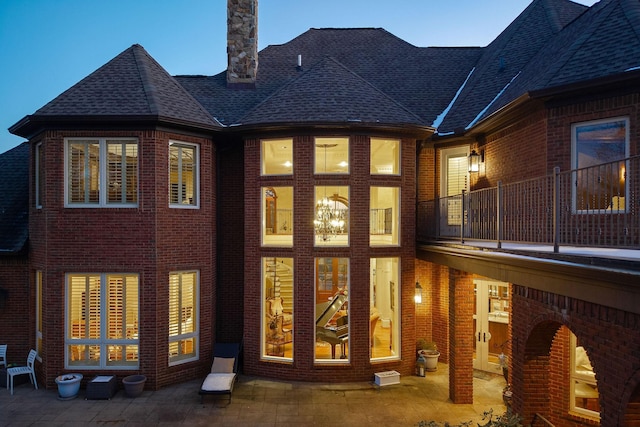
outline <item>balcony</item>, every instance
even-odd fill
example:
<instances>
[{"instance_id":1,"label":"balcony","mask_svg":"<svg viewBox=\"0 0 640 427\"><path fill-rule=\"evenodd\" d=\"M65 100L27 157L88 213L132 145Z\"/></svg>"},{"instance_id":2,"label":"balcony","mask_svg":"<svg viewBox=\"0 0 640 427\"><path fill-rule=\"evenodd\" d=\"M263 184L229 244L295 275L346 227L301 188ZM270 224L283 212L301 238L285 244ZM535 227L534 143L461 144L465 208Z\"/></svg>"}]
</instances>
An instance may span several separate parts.
<instances>
[{"instance_id":1,"label":"balcony","mask_svg":"<svg viewBox=\"0 0 640 427\"><path fill-rule=\"evenodd\" d=\"M507 250L512 249L561 254L586 255L596 253L601 257L640 259L640 155L586 168L562 171L557 167L551 175L513 183L466 192L457 195L419 203L417 211L417 243L446 242Z\"/></svg>"}]
</instances>

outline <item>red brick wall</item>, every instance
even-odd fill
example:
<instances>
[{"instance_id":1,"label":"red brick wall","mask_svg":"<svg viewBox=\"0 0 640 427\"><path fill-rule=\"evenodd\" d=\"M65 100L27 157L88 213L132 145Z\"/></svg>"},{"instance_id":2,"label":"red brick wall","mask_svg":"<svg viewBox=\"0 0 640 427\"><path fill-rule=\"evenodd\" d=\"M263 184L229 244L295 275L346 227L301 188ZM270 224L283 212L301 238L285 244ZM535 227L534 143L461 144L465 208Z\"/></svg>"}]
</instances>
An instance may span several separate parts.
<instances>
[{"instance_id":1,"label":"red brick wall","mask_svg":"<svg viewBox=\"0 0 640 427\"><path fill-rule=\"evenodd\" d=\"M640 342L640 316L587 302L515 285L512 300L512 381L514 393L514 410L522 415L527 423L537 411L555 424L565 426L598 425L578 416L568 414L569 394L567 377L568 361L567 346L568 330L574 333L587 351L595 372L600 394L601 426L621 426L630 398L640 385L640 357L636 343ZM563 324L569 329L564 331L560 329Z\"/></svg>"},{"instance_id":2,"label":"red brick wall","mask_svg":"<svg viewBox=\"0 0 640 427\"><path fill-rule=\"evenodd\" d=\"M44 327L43 380L47 386L53 386L55 377L64 371L65 274L71 272L130 272L139 274L140 300L140 372L148 376L147 387L156 388L178 381L199 377L210 360L214 311L215 272L212 261L215 257L214 237L215 167L211 141L201 138L157 131L75 132L49 132L44 136L46 188L43 209L30 208L31 270L43 270ZM139 138L139 200L137 208L64 208L64 137L122 136ZM200 346L201 361L168 368L167 363L168 345L167 284L169 271L197 268L200 272ZM169 209L168 204L168 139L194 143L200 145L200 209ZM85 371L85 376L108 373ZM132 371L113 371L121 377Z\"/></svg>"},{"instance_id":3,"label":"red brick wall","mask_svg":"<svg viewBox=\"0 0 640 427\"><path fill-rule=\"evenodd\" d=\"M25 363L29 350L35 347L35 311L33 305L33 290L29 285L29 276L28 263L26 255L20 256L0 256L0 289L6 291L7 298L4 308L0 308L0 344L7 344L7 362L12 363Z\"/></svg>"},{"instance_id":4,"label":"red brick wall","mask_svg":"<svg viewBox=\"0 0 640 427\"><path fill-rule=\"evenodd\" d=\"M260 147L258 139L245 142L245 219L244 368L246 373L271 377L312 381L338 381L371 380L374 372L395 369L404 375L413 374L415 359L415 305L413 300L415 287L415 141L402 140L402 176L371 176L369 168L370 145L368 136L352 135L350 141L350 175L316 177L313 173L314 143L313 136L294 137L294 175L281 177L259 177ZM317 256L346 257L350 259L349 340L350 364L342 366L323 366L314 364L315 323L314 260ZM260 360L261 285L260 276L262 256L294 257L294 363L273 362ZM400 289L402 333L402 361L371 363L369 357L369 273L370 257L401 257L401 285ZM349 185L350 231L350 247L314 248L313 243L314 185ZM261 248L260 243L260 190L261 186L294 186L294 248ZM369 243L369 202L371 185L401 186L402 248L370 248Z\"/></svg>"},{"instance_id":5,"label":"red brick wall","mask_svg":"<svg viewBox=\"0 0 640 427\"><path fill-rule=\"evenodd\" d=\"M475 309L474 289L472 275L458 270L451 269L449 276L449 315L451 331L449 339L451 357L449 361L449 397L455 403L473 403L473 377L474 327L473 316Z\"/></svg>"}]
</instances>

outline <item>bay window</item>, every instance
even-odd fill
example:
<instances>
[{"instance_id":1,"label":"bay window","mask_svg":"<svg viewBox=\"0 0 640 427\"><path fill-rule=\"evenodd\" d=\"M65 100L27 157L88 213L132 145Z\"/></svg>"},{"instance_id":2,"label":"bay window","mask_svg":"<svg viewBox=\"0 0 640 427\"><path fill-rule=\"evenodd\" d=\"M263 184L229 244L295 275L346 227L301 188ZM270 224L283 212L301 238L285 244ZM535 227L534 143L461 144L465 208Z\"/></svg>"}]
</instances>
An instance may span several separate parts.
<instances>
[{"instance_id":1,"label":"bay window","mask_svg":"<svg viewBox=\"0 0 640 427\"><path fill-rule=\"evenodd\" d=\"M288 360L293 360L293 321L294 311L293 302L294 298L293 273L293 258L262 257L262 289L263 295L262 338L262 353L265 358L278 358Z\"/></svg>"},{"instance_id":2,"label":"bay window","mask_svg":"<svg viewBox=\"0 0 640 427\"><path fill-rule=\"evenodd\" d=\"M199 170L199 147L192 144L182 143L171 141L169 149L169 202L171 207L188 208L199 207L199 182L198 178Z\"/></svg>"},{"instance_id":3,"label":"bay window","mask_svg":"<svg viewBox=\"0 0 640 427\"><path fill-rule=\"evenodd\" d=\"M186 272L174 272L169 275L169 319L169 365L187 362L198 358L198 333L199 329L198 310L199 281L197 271L190 271Z\"/></svg>"},{"instance_id":4,"label":"bay window","mask_svg":"<svg viewBox=\"0 0 640 427\"><path fill-rule=\"evenodd\" d=\"M372 258L370 264L370 320L369 324L370 352L372 360L393 359L400 359L400 296L399 292L400 284L400 265L399 258L392 257L390 258Z\"/></svg>"},{"instance_id":5,"label":"bay window","mask_svg":"<svg viewBox=\"0 0 640 427\"><path fill-rule=\"evenodd\" d=\"M349 295L349 258L336 258L324 257L315 259L315 307L316 333L315 358L316 362L331 363L340 363L347 362L349 357L348 341L349 337L349 313L348 309Z\"/></svg>"},{"instance_id":6,"label":"bay window","mask_svg":"<svg viewBox=\"0 0 640 427\"><path fill-rule=\"evenodd\" d=\"M68 138L65 144L65 168L66 174L65 197L65 206L70 207L103 207L107 206L130 207L137 207L138 197L138 143L136 139L109 138ZM42 198L37 194L38 199Z\"/></svg>"},{"instance_id":7,"label":"bay window","mask_svg":"<svg viewBox=\"0 0 640 427\"><path fill-rule=\"evenodd\" d=\"M138 275L134 274L68 274L66 278L66 359L65 368L82 367L96 369L137 369L139 365L138 353L139 309L139 294Z\"/></svg>"},{"instance_id":8,"label":"bay window","mask_svg":"<svg viewBox=\"0 0 640 427\"><path fill-rule=\"evenodd\" d=\"M264 187L261 189L262 199L262 244L266 246L293 246L293 187Z\"/></svg>"}]
</instances>

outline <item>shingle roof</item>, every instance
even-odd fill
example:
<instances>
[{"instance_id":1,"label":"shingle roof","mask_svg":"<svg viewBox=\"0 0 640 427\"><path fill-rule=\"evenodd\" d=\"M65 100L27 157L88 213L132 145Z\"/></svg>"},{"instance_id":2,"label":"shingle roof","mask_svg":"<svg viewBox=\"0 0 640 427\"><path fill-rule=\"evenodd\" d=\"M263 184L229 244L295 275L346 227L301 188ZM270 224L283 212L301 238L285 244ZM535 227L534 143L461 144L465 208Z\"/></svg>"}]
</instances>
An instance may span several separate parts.
<instances>
[{"instance_id":1,"label":"shingle roof","mask_svg":"<svg viewBox=\"0 0 640 427\"><path fill-rule=\"evenodd\" d=\"M268 123L323 122L350 122L392 124L409 124L419 126L422 120L410 111L332 58L328 57L315 64L307 71L302 71L300 77L291 81L255 107L240 120L244 124Z\"/></svg>"},{"instance_id":2,"label":"shingle roof","mask_svg":"<svg viewBox=\"0 0 640 427\"><path fill-rule=\"evenodd\" d=\"M322 67L330 67L327 56L342 67L331 66L332 73L341 68L341 77L351 80L355 78L364 92L350 91L353 105L349 108L350 116L372 119L381 115L372 111L371 98L374 88L377 97L384 93L387 102L393 102L394 109L401 108L407 111L397 116L403 123L408 120L407 114L414 115L409 122L429 126L450 101L451 95L464 80L469 70L477 60L481 52L480 48L418 48L379 28L340 29L327 28L323 29L311 29L285 44L269 46L259 52L259 67L255 90L231 90L227 88L224 73L213 76L176 76L177 80L215 117L226 125L245 124L243 120L250 120L252 124L273 122L283 120L298 122L318 119L318 114L308 110L308 99L290 89L295 87L303 88L308 92L313 84L319 84L314 90L315 105L325 109L323 118L344 121L342 111L336 111L328 115L326 110L331 104L322 105L321 100L327 101L335 86L327 86L327 79L333 76L333 84L338 83L337 73L323 78L320 72L307 74L322 62ZM278 106L275 99L270 101L269 106L280 110L285 104L290 110L286 115L255 111L258 106L277 93ZM298 55L302 55L302 73L296 69ZM340 91L345 90L345 85L339 85ZM390 111L387 118L393 118Z\"/></svg>"},{"instance_id":3,"label":"shingle roof","mask_svg":"<svg viewBox=\"0 0 640 427\"><path fill-rule=\"evenodd\" d=\"M567 0L534 0L493 42L484 49L473 73L439 128L441 133L467 128L492 101L517 76L516 80L520 78L519 74L539 52L546 52L548 44L562 29L569 22L587 9L586 7Z\"/></svg>"},{"instance_id":4,"label":"shingle roof","mask_svg":"<svg viewBox=\"0 0 640 427\"><path fill-rule=\"evenodd\" d=\"M26 142L0 155L0 204L0 255L13 254L21 251L27 243L28 231L29 176L29 143Z\"/></svg>"},{"instance_id":5,"label":"shingle roof","mask_svg":"<svg viewBox=\"0 0 640 427\"><path fill-rule=\"evenodd\" d=\"M220 126L199 103L140 46L136 44L127 49L107 63L38 110L31 117L45 119L49 116L56 117L98 117L105 118L112 117L116 120L128 117L137 118L148 118L180 122L207 128Z\"/></svg>"}]
</instances>

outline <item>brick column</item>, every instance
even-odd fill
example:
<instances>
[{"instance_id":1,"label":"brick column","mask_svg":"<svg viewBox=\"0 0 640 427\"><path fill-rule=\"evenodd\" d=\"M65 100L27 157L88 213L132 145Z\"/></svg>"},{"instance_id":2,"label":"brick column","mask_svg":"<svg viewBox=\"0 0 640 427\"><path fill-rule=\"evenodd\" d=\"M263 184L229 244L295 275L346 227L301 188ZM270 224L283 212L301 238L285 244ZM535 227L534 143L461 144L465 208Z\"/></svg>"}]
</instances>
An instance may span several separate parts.
<instances>
[{"instance_id":1,"label":"brick column","mask_svg":"<svg viewBox=\"0 0 640 427\"><path fill-rule=\"evenodd\" d=\"M462 271L450 269L449 274L449 293L450 297L449 312L450 335L449 340L450 345L449 376L449 397L454 403L461 404L473 403L473 323L474 301L472 275Z\"/></svg>"}]
</instances>

